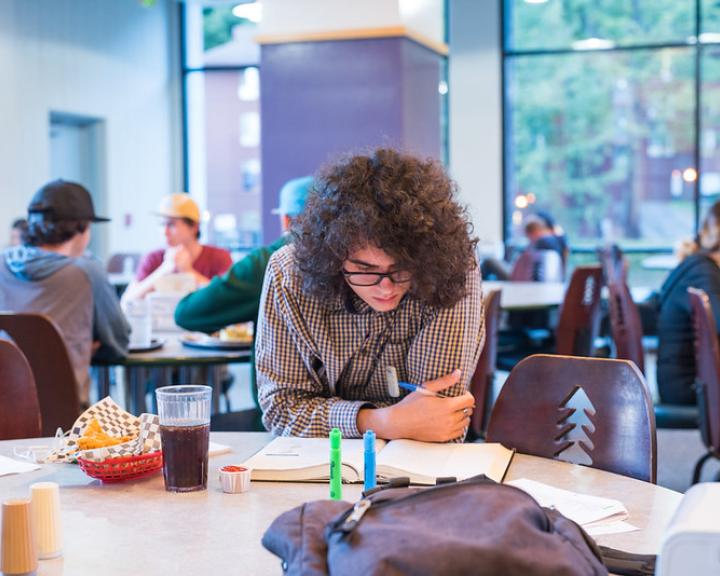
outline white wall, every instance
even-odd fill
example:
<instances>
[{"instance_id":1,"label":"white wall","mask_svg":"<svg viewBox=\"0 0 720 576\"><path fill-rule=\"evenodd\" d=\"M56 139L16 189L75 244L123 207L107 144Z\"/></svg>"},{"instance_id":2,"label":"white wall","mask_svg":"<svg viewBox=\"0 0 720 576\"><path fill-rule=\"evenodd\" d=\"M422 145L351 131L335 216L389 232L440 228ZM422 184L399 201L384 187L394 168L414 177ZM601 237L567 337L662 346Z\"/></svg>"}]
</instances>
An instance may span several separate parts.
<instances>
[{"instance_id":1,"label":"white wall","mask_svg":"<svg viewBox=\"0 0 720 576\"><path fill-rule=\"evenodd\" d=\"M405 26L437 42L443 42L444 27L442 21L443 0L262 0L263 16L258 32L260 35L293 34Z\"/></svg>"},{"instance_id":2,"label":"white wall","mask_svg":"<svg viewBox=\"0 0 720 576\"><path fill-rule=\"evenodd\" d=\"M498 243L502 241L502 152L500 18L500 0L451 0L449 80L450 92L450 171L460 187L461 200L469 205L476 232L482 243Z\"/></svg>"},{"instance_id":3,"label":"white wall","mask_svg":"<svg viewBox=\"0 0 720 576\"><path fill-rule=\"evenodd\" d=\"M158 0L154 6L145 9L137 0L1 0L0 5L0 201L0 246L4 245L6 232L12 219L24 214L30 196L48 179L50 166L49 115L51 111L95 117L105 120L105 190L108 212L114 221L109 226L109 251L147 251L150 239L162 240L151 211L161 196L180 189L182 181L180 121L178 3L174 0ZM132 216L132 226L125 227L125 214Z\"/></svg>"}]
</instances>

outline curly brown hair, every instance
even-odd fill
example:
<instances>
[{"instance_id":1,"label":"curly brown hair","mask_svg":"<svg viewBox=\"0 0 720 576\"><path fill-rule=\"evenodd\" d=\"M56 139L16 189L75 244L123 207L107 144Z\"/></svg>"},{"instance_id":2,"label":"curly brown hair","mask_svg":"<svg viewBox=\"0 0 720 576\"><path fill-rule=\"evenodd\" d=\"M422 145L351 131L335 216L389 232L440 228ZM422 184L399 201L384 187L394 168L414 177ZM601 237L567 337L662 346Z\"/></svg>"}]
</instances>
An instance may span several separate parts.
<instances>
[{"instance_id":1,"label":"curly brown hair","mask_svg":"<svg viewBox=\"0 0 720 576\"><path fill-rule=\"evenodd\" d=\"M422 159L390 149L379 149L370 155L358 155L347 158L325 168L317 178L305 209L293 227L297 266L302 276L304 289L315 297L328 298L346 294L349 289L342 275L343 264L352 252L370 245L380 248L394 258L398 268L410 271L413 277L410 293L430 305L450 308L465 295L466 273L477 265L474 254L477 239L471 236L473 231L467 212L455 199L456 187L437 161Z\"/></svg>"}]
</instances>

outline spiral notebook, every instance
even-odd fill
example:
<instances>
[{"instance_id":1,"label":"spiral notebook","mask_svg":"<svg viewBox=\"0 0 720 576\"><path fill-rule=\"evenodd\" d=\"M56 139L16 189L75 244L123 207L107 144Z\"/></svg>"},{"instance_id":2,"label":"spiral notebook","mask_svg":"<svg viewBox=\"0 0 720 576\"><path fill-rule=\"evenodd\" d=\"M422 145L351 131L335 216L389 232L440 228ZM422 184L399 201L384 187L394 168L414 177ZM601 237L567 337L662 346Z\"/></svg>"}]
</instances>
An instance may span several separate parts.
<instances>
[{"instance_id":1,"label":"spiral notebook","mask_svg":"<svg viewBox=\"0 0 720 576\"><path fill-rule=\"evenodd\" d=\"M429 443L410 440L396 440L388 442L379 439L376 443L376 464L377 474L380 480L398 477L409 477L412 484L434 485L440 477L454 477L459 481L482 473L498 482L502 481L510 464L514 452L497 443L473 444L447 444ZM329 477L329 440L324 438L277 437L243 464L252 470L252 480L281 481L326 481ZM342 481L348 483L362 482L364 467L364 448L362 439L343 439L342 444Z\"/></svg>"}]
</instances>

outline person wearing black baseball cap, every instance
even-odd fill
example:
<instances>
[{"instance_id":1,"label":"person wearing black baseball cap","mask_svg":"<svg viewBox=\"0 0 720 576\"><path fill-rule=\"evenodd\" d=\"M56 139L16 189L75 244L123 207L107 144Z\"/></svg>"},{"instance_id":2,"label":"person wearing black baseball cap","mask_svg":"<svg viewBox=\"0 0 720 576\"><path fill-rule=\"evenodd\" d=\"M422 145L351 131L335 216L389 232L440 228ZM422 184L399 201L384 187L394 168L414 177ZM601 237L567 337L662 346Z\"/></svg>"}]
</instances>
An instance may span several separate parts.
<instances>
[{"instance_id":1,"label":"person wearing black baseball cap","mask_svg":"<svg viewBox=\"0 0 720 576\"><path fill-rule=\"evenodd\" d=\"M23 245L7 249L4 253L4 263L0 264L0 309L18 312L38 312L46 314L56 322L66 343L76 376L80 401L87 404L90 384L89 365L93 355L106 359L116 359L126 355L130 330L113 289L108 281L102 264L86 252L91 237L90 223L110 221L96 214L90 194L81 184L62 180L55 180L45 185L36 192L28 206L28 226L23 235Z\"/></svg>"}]
</instances>

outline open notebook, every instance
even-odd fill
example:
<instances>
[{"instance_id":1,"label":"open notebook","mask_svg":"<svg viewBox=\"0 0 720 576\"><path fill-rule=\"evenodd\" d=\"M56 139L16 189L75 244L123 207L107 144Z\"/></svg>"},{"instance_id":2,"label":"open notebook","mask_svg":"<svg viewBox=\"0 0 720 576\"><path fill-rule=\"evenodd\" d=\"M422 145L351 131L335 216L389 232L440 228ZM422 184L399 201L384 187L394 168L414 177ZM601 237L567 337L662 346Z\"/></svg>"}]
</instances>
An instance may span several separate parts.
<instances>
[{"instance_id":1,"label":"open notebook","mask_svg":"<svg viewBox=\"0 0 720 576\"><path fill-rule=\"evenodd\" d=\"M376 469L379 478L409 477L413 484L435 484L438 477L454 477L459 481L482 473L498 482L502 481L514 452L497 443L477 444L444 444L428 443L410 440L396 440L388 442L379 439L376 443ZM252 480L285 481L323 481L329 479L329 440L324 438L277 437L243 464L252 470ZM362 482L364 469L363 441L359 439L343 439L342 444L342 481L348 483Z\"/></svg>"}]
</instances>

